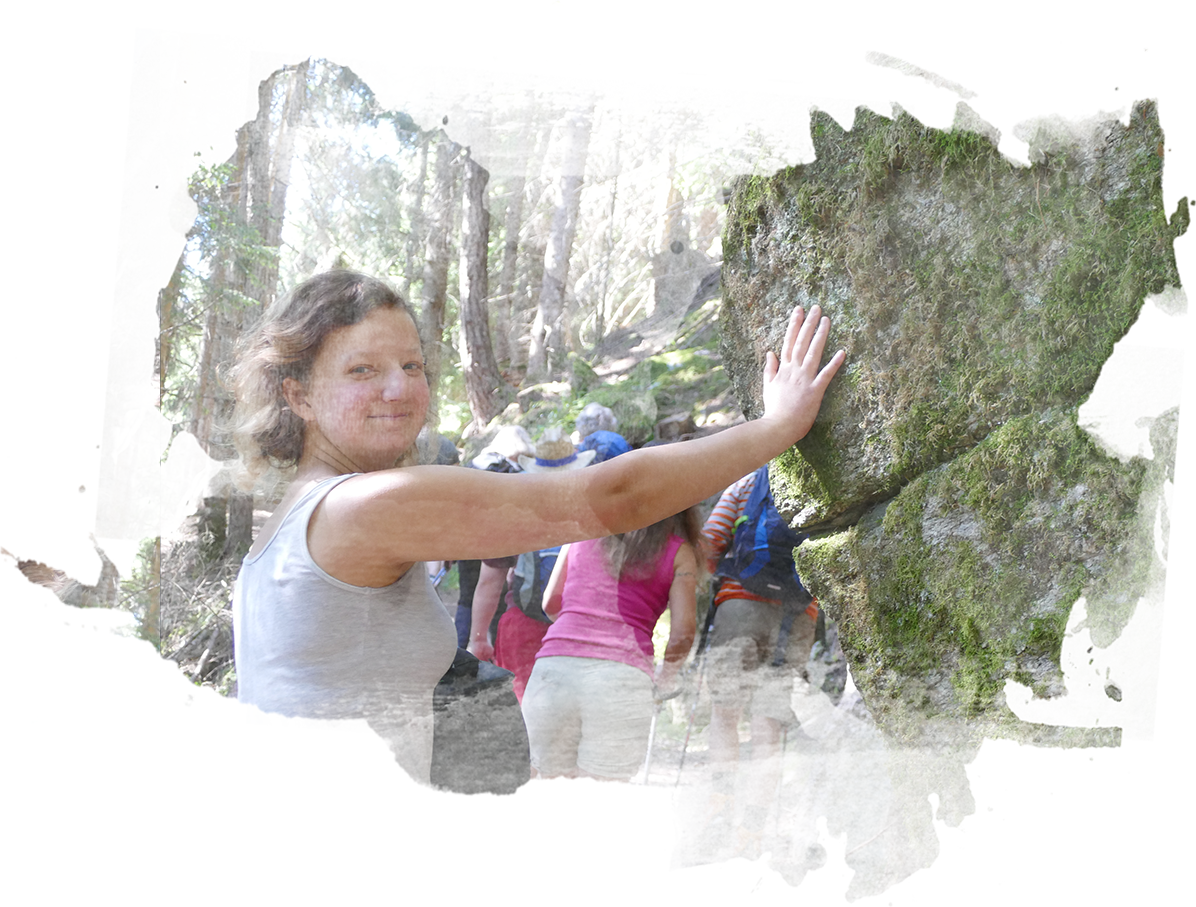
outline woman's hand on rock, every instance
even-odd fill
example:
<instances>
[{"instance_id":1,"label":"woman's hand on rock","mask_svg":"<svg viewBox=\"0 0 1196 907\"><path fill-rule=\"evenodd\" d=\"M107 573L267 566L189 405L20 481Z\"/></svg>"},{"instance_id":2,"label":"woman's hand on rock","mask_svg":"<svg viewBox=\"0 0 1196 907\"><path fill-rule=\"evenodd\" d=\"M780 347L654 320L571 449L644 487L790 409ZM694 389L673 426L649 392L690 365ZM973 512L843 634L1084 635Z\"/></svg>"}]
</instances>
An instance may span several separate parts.
<instances>
[{"instance_id":1,"label":"woman's hand on rock","mask_svg":"<svg viewBox=\"0 0 1196 907\"><path fill-rule=\"evenodd\" d=\"M485 853L510 842L530 832L531 828L544 814L544 806L538 806L532 812L530 820L518 826L512 827L510 822L500 822L486 833L474 835L470 838L459 838L446 844L441 844L437 853L437 863L451 863L455 860L462 860L468 857L476 857L478 853Z\"/></svg>"},{"instance_id":2,"label":"woman's hand on rock","mask_svg":"<svg viewBox=\"0 0 1196 907\"><path fill-rule=\"evenodd\" d=\"M827 386L845 360L845 351L838 350L825 366L820 366L830 327L829 319L821 315L820 306L814 305L807 318L801 306L794 307L779 356L770 350L766 355L762 392L764 404L764 418L780 422L793 432L793 443L808 433L817 415Z\"/></svg>"}]
</instances>

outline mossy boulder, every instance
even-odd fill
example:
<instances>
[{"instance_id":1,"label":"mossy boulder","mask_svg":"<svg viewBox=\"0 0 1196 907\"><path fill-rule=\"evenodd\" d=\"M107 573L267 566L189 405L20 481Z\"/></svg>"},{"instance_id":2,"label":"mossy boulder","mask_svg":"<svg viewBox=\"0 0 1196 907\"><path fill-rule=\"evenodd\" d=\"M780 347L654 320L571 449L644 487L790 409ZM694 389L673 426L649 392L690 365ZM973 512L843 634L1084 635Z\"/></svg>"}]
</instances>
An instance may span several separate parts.
<instances>
[{"instance_id":1,"label":"mossy boulder","mask_svg":"<svg viewBox=\"0 0 1196 907\"><path fill-rule=\"evenodd\" d=\"M844 347L848 357L808 437L772 465L773 488L780 510L814 537L798 550L799 571L838 625L854 679L880 725L903 739L931 744L947 736L997 734L1064 743L1115 743L1116 732L1034 728L1019 722L1004 703L1004 682L1013 678L1045 697L1064 691L1058 656L1068 615L1083 594L1095 640L1111 643L1163 566L1154 550L1154 528L1172 458L1175 418L1157 420L1155 460L1122 462L1108 458L1076 424L1076 410L1090 392L1115 344L1134 323L1146 295L1180 284L1171 243L1186 228L1186 198L1170 223L1160 202L1163 140L1153 103L1140 103L1125 124L1113 120L1070 131L1043 130L1031 139L1032 166L1010 164L981 131L928 129L904 113L890 119L860 110L850 133L823 114L812 117L815 162L735 184L724 239L723 359L745 414L760 413L760 371L765 350L779 346L792 305L820 303L833 322L831 348ZM976 120L962 105L959 121Z\"/></svg>"}]
</instances>

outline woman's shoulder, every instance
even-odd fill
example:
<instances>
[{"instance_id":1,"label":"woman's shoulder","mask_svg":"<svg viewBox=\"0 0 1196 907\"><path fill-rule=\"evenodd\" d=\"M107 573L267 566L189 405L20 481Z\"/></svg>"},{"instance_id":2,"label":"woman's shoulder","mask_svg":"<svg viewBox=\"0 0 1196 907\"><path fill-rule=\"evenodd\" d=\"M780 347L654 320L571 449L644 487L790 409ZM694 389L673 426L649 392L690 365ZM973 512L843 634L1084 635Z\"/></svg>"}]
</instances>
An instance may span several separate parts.
<instances>
[{"instance_id":1,"label":"woman's shoulder","mask_svg":"<svg viewBox=\"0 0 1196 907\"><path fill-rule=\"evenodd\" d=\"M350 474L294 481L284 494L277 507L264 523L258 535L246 556L245 561L251 562L257 559L271 544L287 521L309 506L312 510L324 496L343 481L356 474Z\"/></svg>"}]
</instances>

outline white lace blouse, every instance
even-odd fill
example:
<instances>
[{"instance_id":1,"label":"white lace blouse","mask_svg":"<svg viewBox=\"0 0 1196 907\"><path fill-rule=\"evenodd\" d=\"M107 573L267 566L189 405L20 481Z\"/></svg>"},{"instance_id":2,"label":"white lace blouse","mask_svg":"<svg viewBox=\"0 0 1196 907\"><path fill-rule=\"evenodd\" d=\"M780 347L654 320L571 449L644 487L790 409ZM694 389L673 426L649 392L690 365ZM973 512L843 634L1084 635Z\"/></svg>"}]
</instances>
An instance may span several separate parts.
<instances>
[{"instance_id":1,"label":"white lace blouse","mask_svg":"<svg viewBox=\"0 0 1196 907\"><path fill-rule=\"evenodd\" d=\"M193 870L291 907L430 907L437 902L437 848L429 771L432 759L432 691L456 653L456 631L422 564L417 564L395 584L374 590L341 582L319 568L307 548L307 522L324 496L348 475L317 484L294 505L262 552L245 560L233 594L233 624L237 664L237 787Z\"/></svg>"}]
</instances>

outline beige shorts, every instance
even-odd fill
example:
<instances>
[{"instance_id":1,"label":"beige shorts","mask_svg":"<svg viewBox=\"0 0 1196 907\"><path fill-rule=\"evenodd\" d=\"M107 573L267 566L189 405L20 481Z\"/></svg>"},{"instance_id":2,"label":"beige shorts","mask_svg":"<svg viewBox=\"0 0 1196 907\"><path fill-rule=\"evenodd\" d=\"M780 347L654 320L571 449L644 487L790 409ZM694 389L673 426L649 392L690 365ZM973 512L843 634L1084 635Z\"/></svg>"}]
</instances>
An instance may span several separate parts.
<instances>
[{"instance_id":1,"label":"beige shorts","mask_svg":"<svg viewBox=\"0 0 1196 907\"><path fill-rule=\"evenodd\" d=\"M542 776L573 775L578 769L585 774L607 778L630 779L639 769L646 755L654 707L652 678L643 670L620 662L572 656L537 657L522 700L522 711L528 734L531 763Z\"/></svg>"},{"instance_id":2,"label":"beige shorts","mask_svg":"<svg viewBox=\"0 0 1196 907\"><path fill-rule=\"evenodd\" d=\"M750 707L751 715L789 722L794 718L790 703L795 678L806 676L806 668L815 632L815 621L803 610L795 615L789 635L784 664L777 666L772 665L783 614L782 605L745 599L730 599L717 606L711 636L707 672L708 685L713 703L717 706L742 709Z\"/></svg>"}]
</instances>

